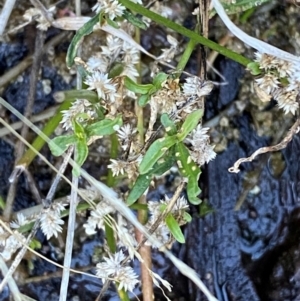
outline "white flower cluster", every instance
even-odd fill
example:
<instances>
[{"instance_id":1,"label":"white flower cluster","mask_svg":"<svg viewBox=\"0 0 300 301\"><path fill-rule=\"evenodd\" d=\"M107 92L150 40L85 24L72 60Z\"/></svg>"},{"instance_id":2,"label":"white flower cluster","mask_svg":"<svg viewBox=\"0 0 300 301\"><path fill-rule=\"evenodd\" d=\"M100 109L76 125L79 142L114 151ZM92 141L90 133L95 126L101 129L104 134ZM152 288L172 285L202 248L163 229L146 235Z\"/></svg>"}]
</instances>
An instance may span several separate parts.
<instances>
[{"instance_id":1,"label":"white flower cluster","mask_svg":"<svg viewBox=\"0 0 300 301\"><path fill-rule=\"evenodd\" d=\"M118 285L118 290L125 289L123 290L133 292L134 287L141 281L137 280L138 276L131 267L122 263L124 261L125 257L122 251L120 251L114 254L109 254L109 257L105 257L103 262L97 264L97 270L96 275L102 279L103 285L107 279L112 280Z\"/></svg>"},{"instance_id":2,"label":"white flower cluster","mask_svg":"<svg viewBox=\"0 0 300 301\"><path fill-rule=\"evenodd\" d=\"M62 228L61 225L65 223L64 222L61 218L61 211L65 209L66 204L54 203L48 208L43 211L40 220L41 229L44 234L47 238L48 240L54 235L56 238L58 235L58 233L62 232Z\"/></svg>"},{"instance_id":3,"label":"white flower cluster","mask_svg":"<svg viewBox=\"0 0 300 301\"><path fill-rule=\"evenodd\" d=\"M126 151L130 145L130 144L133 139L135 134L136 134L137 130L135 127L134 130L130 124L126 124L123 126L118 130L117 131L118 134L117 134L121 147L124 151Z\"/></svg>"},{"instance_id":4,"label":"white flower cluster","mask_svg":"<svg viewBox=\"0 0 300 301\"><path fill-rule=\"evenodd\" d=\"M264 71L265 74L260 78L256 79L255 81L259 89L262 89L268 95L272 97L277 101L279 108L283 109L286 114L290 112L290 113L295 114L299 107L299 104L297 98L299 93L300 87L300 64L284 60L268 54L262 53L255 53L256 57L255 61L259 63L260 69Z\"/></svg>"},{"instance_id":5,"label":"white flower cluster","mask_svg":"<svg viewBox=\"0 0 300 301\"><path fill-rule=\"evenodd\" d=\"M134 180L135 180L139 173L138 172L138 166L142 159L142 157L139 157L135 160L130 162L121 160L110 159L111 163L107 167L112 170L113 176L118 176L119 174L124 175L124 173L127 173L129 179Z\"/></svg>"},{"instance_id":6,"label":"white flower cluster","mask_svg":"<svg viewBox=\"0 0 300 301\"><path fill-rule=\"evenodd\" d=\"M216 157L216 153L214 151L214 146L209 145L209 137L207 133L209 129L210 128L204 128L203 129L201 125L198 125L196 129L192 131L192 133L186 138L186 142L190 143L192 147L190 151L191 159L195 162L200 166L204 165L204 164L209 162L215 158Z\"/></svg>"},{"instance_id":7,"label":"white flower cluster","mask_svg":"<svg viewBox=\"0 0 300 301\"><path fill-rule=\"evenodd\" d=\"M96 233L96 228L100 229L104 229L105 216L116 211L115 210L106 200L102 200L97 204L95 209L91 211L91 215L88 219L86 223L84 225L85 230L88 235L91 235Z\"/></svg>"},{"instance_id":8,"label":"white flower cluster","mask_svg":"<svg viewBox=\"0 0 300 301\"><path fill-rule=\"evenodd\" d=\"M26 240L24 236L20 233L17 230L13 231L13 235L7 232L1 227L0 228L0 242L1 250L0 254L3 258L6 261L10 260L12 255L16 252L16 250L22 246L22 242L24 244Z\"/></svg>"},{"instance_id":9,"label":"white flower cluster","mask_svg":"<svg viewBox=\"0 0 300 301\"><path fill-rule=\"evenodd\" d=\"M122 16L125 9L126 8L122 5L116 0L98 0L96 4L91 9L97 13L98 13L101 11L108 15L109 19L113 20L117 17L118 17Z\"/></svg>"},{"instance_id":10,"label":"white flower cluster","mask_svg":"<svg viewBox=\"0 0 300 301\"><path fill-rule=\"evenodd\" d=\"M171 200L167 195L164 200L160 200L160 202L152 201L148 201L148 208L150 215L150 217L145 227L150 230L162 213L161 206L168 206ZM152 245L148 240L145 244L150 245L155 248L159 248L162 246L171 242L170 232L165 222L162 221L152 235L154 237L162 244L158 245ZM185 223L182 218L184 212L188 210L189 208L187 201L184 197L177 198L177 200L170 213L175 217L178 222L182 225Z\"/></svg>"},{"instance_id":11,"label":"white flower cluster","mask_svg":"<svg viewBox=\"0 0 300 301\"><path fill-rule=\"evenodd\" d=\"M86 84L90 86L90 89L95 89L98 93L99 97L102 97L104 92L100 93L101 86L97 89L97 82L100 81L104 85L113 84L109 81L107 81L109 69L114 63L118 63L122 66L123 70L120 75L126 75L134 80L139 74L135 66L139 63L139 51L129 43L117 37L111 35L107 35L106 42L106 46L101 46L101 52L94 55L88 59L87 64L87 71L93 74L95 72L99 72L97 76L93 78L92 76L87 80ZM111 86L104 87L110 91L111 91Z\"/></svg>"},{"instance_id":12,"label":"white flower cluster","mask_svg":"<svg viewBox=\"0 0 300 301\"><path fill-rule=\"evenodd\" d=\"M72 128L72 120L74 117L75 119L78 114L85 113L85 116L88 116L88 119L93 119L95 116L95 110L92 105L88 100L84 99L76 99L72 104L72 106L67 110L63 110L61 111L62 115L63 116L61 121L62 127L66 130ZM80 117L79 116L79 121L83 121L84 120Z\"/></svg>"}]
</instances>

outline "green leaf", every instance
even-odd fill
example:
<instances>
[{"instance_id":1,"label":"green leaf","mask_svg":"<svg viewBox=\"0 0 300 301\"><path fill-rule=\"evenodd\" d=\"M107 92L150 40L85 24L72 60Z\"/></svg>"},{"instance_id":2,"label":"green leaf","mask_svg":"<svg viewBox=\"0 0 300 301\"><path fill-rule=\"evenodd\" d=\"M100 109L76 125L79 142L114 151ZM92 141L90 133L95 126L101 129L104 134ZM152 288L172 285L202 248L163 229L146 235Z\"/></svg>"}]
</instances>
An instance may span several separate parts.
<instances>
[{"instance_id":1,"label":"green leaf","mask_svg":"<svg viewBox=\"0 0 300 301\"><path fill-rule=\"evenodd\" d=\"M127 89L136 93L143 94L147 94L152 87L153 89L153 85L151 84L143 84L145 85L135 83L133 80L126 76L124 82L125 85Z\"/></svg>"},{"instance_id":2,"label":"green leaf","mask_svg":"<svg viewBox=\"0 0 300 301\"><path fill-rule=\"evenodd\" d=\"M93 28L99 21L99 14L97 14L79 29L73 38L67 52L66 61L67 67L72 67L74 60L77 55L78 46L79 47L83 37L92 33L93 32Z\"/></svg>"},{"instance_id":3,"label":"green leaf","mask_svg":"<svg viewBox=\"0 0 300 301\"><path fill-rule=\"evenodd\" d=\"M161 122L165 129L168 136L175 135L177 133L177 129L175 124L169 117L167 113L165 113L161 115Z\"/></svg>"},{"instance_id":4,"label":"green leaf","mask_svg":"<svg viewBox=\"0 0 300 301\"><path fill-rule=\"evenodd\" d=\"M134 185L129 194L126 202L129 206L131 205L139 199L149 186L151 182L153 175L161 175L168 171L173 165L175 160L173 151L170 151L168 155L165 160L162 161L158 160L158 161L148 173L141 175L139 175Z\"/></svg>"},{"instance_id":5,"label":"green leaf","mask_svg":"<svg viewBox=\"0 0 300 301\"><path fill-rule=\"evenodd\" d=\"M173 218L172 214L168 214L165 220L166 224L169 229L171 233L174 237L179 243L185 243L185 239L180 227L178 223L174 217Z\"/></svg>"},{"instance_id":6,"label":"green leaf","mask_svg":"<svg viewBox=\"0 0 300 301\"><path fill-rule=\"evenodd\" d=\"M156 88L157 90L161 89L161 86L163 82L167 80L168 76L166 73L161 72L159 73L155 76L153 80L153 84Z\"/></svg>"},{"instance_id":7,"label":"green leaf","mask_svg":"<svg viewBox=\"0 0 300 301\"><path fill-rule=\"evenodd\" d=\"M176 136L170 136L162 138L161 138L157 140L153 143L152 144L147 151L139 167L140 174L144 174L150 171L154 164L165 154L167 150L173 146L178 141Z\"/></svg>"},{"instance_id":8,"label":"green leaf","mask_svg":"<svg viewBox=\"0 0 300 301\"><path fill-rule=\"evenodd\" d=\"M125 19L136 27L140 28L144 30L148 29L147 28L147 25L138 17L131 13L130 11L126 10L125 10L122 15Z\"/></svg>"},{"instance_id":9,"label":"green leaf","mask_svg":"<svg viewBox=\"0 0 300 301\"><path fill-rule=\"evenodd\" d=\"M117 77L118 76L123 72L124 68L124 64L122 63L116 62L118 63L113 64L109 72L109 73L108 77L111 78Z\"/></svg>"},{"instance_id":10,"label":"green leaf","mask_svg":"<svg viewBox=\"0 0 300 301\"><path fill-rule=\"evenodd\" d=\"M77 119L78 117L82 117L85 118L87 116L86 113L83 113L83 115L79 114L74 118L72 120L72 124L74 132L78 139L81 140L83 139L86 140L86 135L84 127L83 127Z\"/></svg>"},{"instance_id":11,"label":"green leaf","mask_svg":"<svg viewBox=\"0 0 300 301\"><path fill-rule=\"evenodd\" d=\"M64 135L53 138L49 143L49 147L51 152L53 156L60 156L67 150L69 146L75 144L77 140L77 137L74 135Z\"/></svg>"},{"instance_id":12,"label":"green leaf","mask_svg":"<svg viewBox=\"0 0 300 301\"><path fill-rule=\"evenodd\" d=\"M252 75L256 75L254 76L261 74L260 66L259 63L255 62L252 62L247 65L247 69L249 69Z\"/></svg>"},{"instance_id":13,"label":"green leaf","mask_svg":"<svg viewBox=\"0 0 300 301\"><path fill-rule=\"evenodd\" d=\"M98 122L92 124L86 127L86 131L88 135L88 137L95 136L102 136L109 135L113 134L116 130L122 126L122 119L121 115L119 115L113 120L109 119L105 119Z\"/></svg>"},{"instance_id":14,"label":"green leaf","mask_svg":"<svg viewBox=\"0 0 300 301\"><path fill-rule=\"evenodd\" d=\"M145 95L141 95L138 100L138 104L140 107L144 107L148 102L149 100L149 96L150 98L149 94L143 94Z\"/></svg>"},{"instance_id":15,"label":"green leaf","mask_svg":"<svg viewBox=\"0 0 300 301\"><path fill-rule=\"evenodd\" d=\"M197 196L201 193L201 189L199 188L198 179L194 177L190 177L188 178L187 189L187 194L189 202L193 204L193 205L197 205L201 203L203 201Z\"/></svg>"},{"instance_id":16,"label":"green leaf","mask_svg":"<svg viewBox=\"0 0 300 301\"><path fill-rule=\"evenodd\" d=\"M197 197L201 193L201 189L199 187L198 182L201 172L200 168L197 166L190 156L189 151L185 145L181 142L180 142L176 145L175 150L175 155L177 162L178 167L180 172L183 176L188 178L187 189L188 200L193 204L201 204L201 200Z\"/></svg>"},{"instance_id":17,"label":"green leaf","mask_svg":"<svg viewBox=\"0 0 300 301\"><path fill-rule=\"evenodd\" d=\"M126 201L127 205L130 206L136 202L143 194L149 186L151 182L152 177L151 177L148 172L147 174L141 175L139 175L133 187L130 192Z\"/></svg>"},{"instance_id":18,"label":"green leaf","mask_svg":"<svg viewBox=\"0 0 300 301\"><path fill-rule=\"evenodd\" d=\"M204 110L200 109L189 114L186 118L181 128L180 134L179 132L177 135L179 141L183 141L190 132L194 129L195 129L203 115L203 111Z\"/></svg>"},{"instance_id":19,"label":"green leaf","mask_svg":"<svg viewBox=\"0 0 300 301\"><path fill-rule=\"evenodd\" d=\"M79 177L80 175L80 167L82 166L86 159L88 155L88 150L87 141L84 139L77 141L76 146L74 161L78 164L78 166L74 166L72 171L74 175L74 176Z\"/></svg>"},{"instance_id":20,"label":"green leaf","mask_svg":"<svg viewBox=\"0 0 300 301\"><path fill-rule=\"evenodd\" d=\"M187 221L187 223L192 221L192 217L189 213L185 212L184 211L183 218L186 223Z\"/></svg>"},{"instance_id":21,"label":"green leaf","mask_svg":"<svg viewBox=\"0 0 300 301\"><path fill-rule=\"evenodd\" d=\"M118 29L119 27L118 23L113 20L109 19L108 16L104 19L107 21L108 25L112 26L114 28Z\"/></svg>"}]
</instances>

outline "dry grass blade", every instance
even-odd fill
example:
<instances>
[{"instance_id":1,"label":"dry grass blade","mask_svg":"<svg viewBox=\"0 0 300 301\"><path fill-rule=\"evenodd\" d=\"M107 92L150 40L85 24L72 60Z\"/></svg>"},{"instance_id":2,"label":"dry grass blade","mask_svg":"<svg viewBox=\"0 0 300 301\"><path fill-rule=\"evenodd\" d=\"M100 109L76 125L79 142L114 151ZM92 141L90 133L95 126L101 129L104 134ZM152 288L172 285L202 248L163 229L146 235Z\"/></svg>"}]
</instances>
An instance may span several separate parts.
<instances>
[{"instance_id":1,"label":"dry grass blade","mask_svg":"<svg viewBox=\"0 0 300 301\"><path fill-rule=\"evenodd\" d=\"M1 10L0 19L0 36L2 35L4 31L7 24L9 18L13 9L15 2L15 0L6 0L3 9Z\"/></svg>"}]
</instances>

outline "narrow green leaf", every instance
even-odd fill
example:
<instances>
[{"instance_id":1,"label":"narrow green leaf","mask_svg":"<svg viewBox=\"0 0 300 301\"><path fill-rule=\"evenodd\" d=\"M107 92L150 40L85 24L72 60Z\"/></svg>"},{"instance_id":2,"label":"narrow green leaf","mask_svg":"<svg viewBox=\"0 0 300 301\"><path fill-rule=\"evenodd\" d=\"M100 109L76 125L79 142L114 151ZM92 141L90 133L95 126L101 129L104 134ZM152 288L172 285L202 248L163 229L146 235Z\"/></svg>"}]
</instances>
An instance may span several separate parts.
<instances>
[{"instance_id":1,"label":"narrow green leaf","mask_svg":"<svg viewBox=\"0 0 300 301\"><path fill-rule=\"evenodd\" d=\"M175 155L177 162L178 167L181 174L188 179L187 187L187 191L188 199L192 204L197 204L201 203L201 200L197 196L201 193L201 189L199 187L198 182L201 172L200 168L197 166L190 156L189 151L185 145L181 142L180 142L176 145L175 150Z\"/></svg>"},{"instance_id":2,"label":"narrow green leaf","mask_svg":"<svg viewBox=\"0 0 300 301\"><path fill-rule=\"evenodd\" d=\"M133 204L139 199L149 186L151 182L152 177L147 173L148 174L140 175L139 175L133 187L130 192L126 201L127 205L129 206Z\"/></svg>"},{"instance_id":3,"label":"narrow green leaf","mask_svg":"<svg viewBox=\"0 0 300 301\"><path fill-rule=\"evenodd\" d=\"M67 52L66 61L67 67L72 67L74 60L77 55L77 51L83 37L92 33L93 32L93 28L99 21L99 14L97 14L79 29L73 38L70 44Z\"/></svg>"},{"instance_id":4,"label":"narrow green leaf","mask_svg":"<svg viewBox=\"0 0 300 301\"><path fill-rule=\"evenodd\" d=\"M102 136L109 135L113 134L116 130L122 126L122 119L121 115L119 115L113 120L109 119L105 119L98 122L92 124L86 127L86 130L88 137L97 136Z\"/></svg>"},{"instance_id":5,"label":"narrow green leaf","mask_svg":"<svg viewBox=\"0 0 300 301\"><path fill-rule=\"evenodd\" d=\"M143 94L145 95L141 95L138 100L138 104L140 107L144 107L148 102L149 100L149 96L150 98L149 94Z\"/></svg>"},{"instance_id":6,"label":"narrow green leaf","mask_svg":"<svg viewBox=\"0 0 300 301\"><path fill-rule=\"evenodd\" d=\"M166 224L169 229L171 233L174 237L179 243L185 243L185 239L180 227L178 223L174 217L173 218L172 214L168 214L165 220Z\"/></svg>"},{"instance_id":7,"label":"narrow green leaf","mask_svg":"<svg viewBox=\"0 0 300 301\"><path fill-rule=\"evenodd\" d=\"M203 115L203 111L204 110L200 109L189 114L186 118L181 128L180 134L179 132L177 135L179 141L183 141L190 132L194 129L195 129Z\"/></svg>"},{"instance_id":8,"label":"narrow green leaf","mask_svg":"<svg viewBox=\"0 0 300 301\"><path fill-rule=\"evenodd\" d=\"M175 135L177 133L177 129L175 124L169 117L167 113L165 113L161 115L161 122L165 129L168 136Z\"/></svg>"},{"instance_id":9,"label":"narrow green leaf","mask_svg":"<svg viewBox=\"0 0 300 301\"><path fill-rule=\"evenodd\" d=\"M59 91L55 93L54 93L53 97L55 100L55 101L60 103L67 100L84 99L85 99L92 103L98 103L99 101L98 97L96 92L84 89L80 89L82 90L75 90Z\"/></svg>"},{"instance_id":10,"label":"narrow green leaf","mask_svg":"<svg viewBox=\"0 0 300 301\"><path fill-rule=\"evenodd\" d=\"M159 159L165 154L167 150L173 146L178 141L176 136L169 136L167 137L161 138L157 140L150 146L145 155L141 163L139 168L140 172L140 174L144 174L148 172Z\"/></svg>"},{"instance_id":11,"label":"narrow green leaf","mask_svg":"<svg viewBox=\"0 0 300 301\"><path fill-rule=\"evenodd\" d=\"M64 135L53 138L49 143L49 147L51 152L53 156L60 156L67 150L69 146L73 144L77 141L77 137L74 135Z\"/></svg>"},{"instance_id":12,"label":"narrow green leaf","mask_svg":"<svg viewBox=\"0 0 300 301\"><path fill-rule=\"evenodd\" d=\"M168 76L166 73L160 72L154 77L153 82L153 84L156 88L157 90L161 89L161 86L163 82L167 80Z\"/></svg>"},{"instance_id":13,"label":"narrow green leaf","mask_svg":"<svg viewBox=\"0 0 300 301\"><path fill-rule=\"evenodd\" d=\"M84 139L80 140L77 140L75 154L74 160L78 165L79 166L74 166L72 171L75 176L79 177L80 173L80 167L82 166L86 159L88 155L88 150L87 141Z\"/></svg>"},{"instance_id":14,"label":"narrow green leaf","mask_svg":"<svg viewBox=\"0 0 300 301\"><path fill-rule=\"evenodd\" d=\"M159 161L155 163L153 167L148 173L141 175L139 175L134 185L129 194L126 202L129 206L131 205L139 199L149 186L151 182L153 175L161 175L168 171L173 165L175 160L173 151L171 151L163 162Z\"/></svg>"},{"instance_id":15,"label":"narrow green leaf","mask_svg":"<svg viewBox=\"0 0 300 301\"><path fill-rule=\"evenodd\" d=\"M152 87L153 89L153 85L151 84L143 84L145 85L135 83L133 80L126 76L124 82L125 86L127 89L136 93L143 94L147 94Z\"/></svg>"},{"instance_id":16,"label":"narrow green leaf","mask_svg":"<svg viewBox=\"0 0 300 301\"><path fill-rule=\"evenodd\" d=\"M105 19L109 25L113 27L114 28L118 29L119 27L118 23L108 18L108 15Z\"/></svg>"},{"instance_id":17,"label":"narrow green leaf","mask_svg":"<svg viewBox=\"0 0 300 301\"><path fill-rule=\"evenodd\" d=\"M125 10L122 15L125 19L136 27L140 28L144 30L148 29L147 28L147 25L138 17L131 13L130 11L126 10Z\"/></svg>"},{"instance_id":18,"label":"narrow green leaf","mask_svg":"<svg viewBox=\"0 0 300 301\"><path fill-rule=\"evenodd\" d=\"M109 78L113 78L118 76L123 72L124 68L124 64L122 63L116 62L118 63L113 64L109 71L109 75L108 76Z\"/></svg>"}]
</instances>

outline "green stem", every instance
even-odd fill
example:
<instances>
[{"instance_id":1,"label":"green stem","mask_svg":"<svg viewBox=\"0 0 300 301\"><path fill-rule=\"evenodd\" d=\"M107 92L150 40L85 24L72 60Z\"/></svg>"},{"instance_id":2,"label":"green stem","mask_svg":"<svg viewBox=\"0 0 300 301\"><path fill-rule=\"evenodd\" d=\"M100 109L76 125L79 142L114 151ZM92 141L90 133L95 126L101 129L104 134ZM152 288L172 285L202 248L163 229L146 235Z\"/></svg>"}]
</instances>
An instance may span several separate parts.
<instances>
[{"instance_id":1,"label":"green stem","mask_svg":"<svg viewBox=\"0 0 300 301\"><path fill-rule=\"evenodd\" d=\"M62 119L62 115L61 111L63 110L67 110L70 106L71 105L71 101L64 101L58 109L57 112L46 124L42 131L48 138L51 134L52 134L59 124ZM34 152L29 148L19 161L18 161L17 165L23 165L25 168L28 167L36 156L36 153ZM39 136L38 136L31 145L39 152L46 142L44 139Z\"/></svg>"},{"instance_id":2,"label":"green stem","mask_svg":"<svg viewBox=\"0 0 300 301\"><path fill-rule=\"evenodd\" d=\"M209 48L216 51L221 54L245 66L246 66L252 61L247 58L228 49L190 30L176 23L153 12L149 10L138 4L134 3L129 0L119 0L119 2L127 8L131 10L135 11L144 16L159 24L167 27L195 41L196 42L208 47Z\"/></svg>"},{"instance_id":3,"label":"green stem","mask_svg":"<svg viewBox=\"0 0 300 301\"><path fill-rule=\"evenodd\" d=\"M176 70L180 72L180 73L177 73L177 77L179 77L181 73L183 71L184 71L186 65L189 60L192 53L194 49L197 44L198 43L191 39L188 43L186 47L184 52L181 57L180 60L177 65Z\"/></svg>"},{"instance_id":4,"label":"green stem","mask_svg":"<svg viewBox=\"0 0 300 301\"><path fill-rule=\"evenodd\" d=\"M111 149L110 158L112 159L116 159L118 155L118 138L116 134L117 133L115 133L110 136L111 142ZM108 171L107 180L106 182L109 187L113 187L115 183L115 179L113 176L112 170L110 168Z\"/></svg>"},{"instance_id":5,"label":"green stem","mask_svg":"<svg viewBox=\"0 0 300 301\"><path fill-rule=\"evenodd\" d=\"M98 103L99 101L99 99L96 93L93 91L88 90L84 89L79 89L81 90L75 90L59 91L55 93L54 94L53 96L55 100L59 103L60 103L68 99L85 99L92 103Z\"/></svg>"},{"instance_id":6,"label":"green stem","mask_svg":"<svg viewBox=\"0 0 300 301\"><path fill-rule=\"evenodd\" d=\"M114 235L114 231L110 225L105 220L105 233L108 246L112 254L116 252L116 243Z\"/></svg>"},{"instance_id":7,"label":"green stem","mask_svg":"<svg viewBox=\"0 0 300 301\"><path fill-rule=\"evenodd\" d=\"M128 295L124 289L120 289L122 290L118 290L118 295L119 293L120 300L125 301L130 301L129 297L128 296Z\"/></svg>"}]
</instances>

